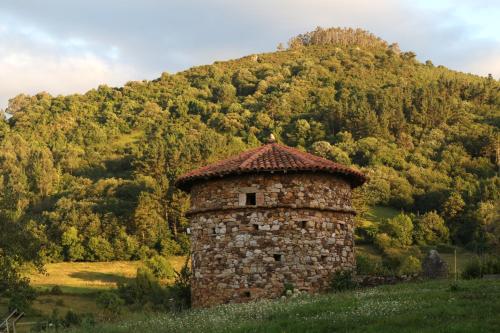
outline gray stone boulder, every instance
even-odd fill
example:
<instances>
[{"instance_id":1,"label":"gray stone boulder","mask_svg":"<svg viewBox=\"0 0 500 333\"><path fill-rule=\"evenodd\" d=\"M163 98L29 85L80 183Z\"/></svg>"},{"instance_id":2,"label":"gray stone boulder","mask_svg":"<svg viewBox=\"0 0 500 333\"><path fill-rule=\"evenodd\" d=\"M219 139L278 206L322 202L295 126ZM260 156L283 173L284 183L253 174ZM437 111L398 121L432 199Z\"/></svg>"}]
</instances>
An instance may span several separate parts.
<instances>
[{"instance_id":1,"label":"gray stone boulder","mask_svg":"<svg viewBox=\"0 0 500 333\"><path fill-rule=\"evenodd\" d=\"M440 257L439 253L435 250L431 250L424 260L422 264L422 274L424 277L432 279L447 278L449 272L447 263Z\"/></svg>"}]
</instances>

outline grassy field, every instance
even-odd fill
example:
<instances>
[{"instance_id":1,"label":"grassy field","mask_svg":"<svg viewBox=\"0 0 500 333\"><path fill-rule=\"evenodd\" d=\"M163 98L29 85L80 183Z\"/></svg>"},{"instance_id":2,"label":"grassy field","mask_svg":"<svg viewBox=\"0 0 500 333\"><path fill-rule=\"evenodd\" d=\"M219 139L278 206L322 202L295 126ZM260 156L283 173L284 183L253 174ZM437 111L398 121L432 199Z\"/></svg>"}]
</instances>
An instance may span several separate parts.
<instances>
[{"instance_id":1,"label":"grassy field","mask_svg":"<svg viewBox=\"0 0 500 333\"><path fill-rule=\"evenodd\" d=\"M244 333L255 332L264 333L337 332L367 333L372 332L396 333L405 332L432 333L459 332L499 332L500 325L500 281L474 280L476 281L459 281L457 289L451 288L450 281L436 281L402 284L334 294L310 296L305 295L292 299L273 301L263 301L239 305L226 305L204 310L192 310L177 315L171 314L151 314L137 315L124 321L85 328L70 330L74 333L93 332L97 333L160 332L164 333L173 332L203 332Z\"/></svg>"},{"instance_id":2,"label":"grassy field","mask_svg":"<svg viewBox=\"0 0 500 333\"><path fill-rule=\"evenodd\" d=\"M117 282L125 282L135 276L137 269L142 263L138 261L134 262L125 262L75 262L73 263L67 262L47 264L45 267L46 272L41 274L34 274L30 276L31 284L35 287L43 289L49 288L56 285L60 287L66 292L87 292L115 287Z\"/></svg>"},{"instance_id":3,"label":"grassy field","mask_svg":"<svg viewBox=\"0 0 500 333\"><path fill-rule=\"evenodd\" d=\"M71 293L87 293L115 287L118 282L126 282L135 277L137 269L142 263L139 261L117 261L113 262L67 262L47 264L45 267L46 272L42 274L33 274L29 276L33 287L40 289L48 289L56 285L60 287L64 292ZM179 270L184 263L185 257L173 257L170 259L172 265L175 270Z\"/></svg>"}]
</instances>

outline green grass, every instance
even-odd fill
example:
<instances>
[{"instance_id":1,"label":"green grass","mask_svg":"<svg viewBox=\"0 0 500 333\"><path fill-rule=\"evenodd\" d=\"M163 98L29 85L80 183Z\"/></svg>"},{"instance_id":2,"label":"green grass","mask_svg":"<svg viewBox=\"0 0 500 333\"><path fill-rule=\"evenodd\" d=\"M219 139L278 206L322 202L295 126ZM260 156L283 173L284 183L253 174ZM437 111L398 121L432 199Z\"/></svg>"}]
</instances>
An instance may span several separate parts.
<instances>
[{"instance_id":1,"label":"green grass","mask_svg":"<svg viewBox=\"0 0 500 333\"><path fill-rule=\"evenodd\" d=\"M475 280L477 281L460 281L458 291L451 291L449 281L435 281L404 284L333 294L310 296L306 295L293 299L270 301L261 301L247 304L219 306L211 309L193 310L178 314L147 314L137 315L124 321L100 325L96 327L75 329L70 332L120 333L133 332L165 333L172 332L205 332L244 333L255 332L264 333L339 332L365 333L374 332L394 333L407 332L423 333L450 332L494 332L500 329L500 281Z\"/></svg>"}]
</instances>

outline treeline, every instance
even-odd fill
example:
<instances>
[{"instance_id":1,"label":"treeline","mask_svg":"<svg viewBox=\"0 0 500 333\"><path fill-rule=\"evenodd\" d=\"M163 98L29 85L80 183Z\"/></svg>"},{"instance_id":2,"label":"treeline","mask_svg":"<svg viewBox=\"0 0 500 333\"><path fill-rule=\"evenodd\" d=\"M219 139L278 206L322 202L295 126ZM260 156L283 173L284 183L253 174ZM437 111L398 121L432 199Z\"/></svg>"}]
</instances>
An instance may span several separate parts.
<instances>
[{"instance_id":1,"label":"treeline","mask_svg":"<svg viewBox=\"0 0 500 333\"><path fill-rule=\"evenodd\" d=\"M362 212L368 205L385 205L419 216L435 211L449 232L440 240L490 251L500 248L498 159L500 114L500 84L497 80L455 72L440 66L419 63L412 52L402 53L373 35L359 30L320 29L297 37L288 50L245 57L241 59L197 67L172 75L165 73L153 81L130 82L120 88L101 86L82 95L54 96L44 93L33 96L19 95L11 100L6 110L13 117L0 123L0 215L27 231L40 245L42 258L51 261L108 260L145 258L157 253L185 254L189 245L185 231L188 224L184 214L190 204L188 196L173 186L175 179L183 172L260 144L272 133L281 141L342 163L355 165L368 174L370 181L357 196L356 204Z\"/></svg>"},{"instance_id":2,"label":"treeline","mask_svg":"<svg viewBox=\"0 0 500 333\"><path fill-rule=\"evenodd\" d=\"M317 27L314 31L301 34L290 39L289 44L288 42L290 48L297 48L302 46L317 45L333 45L346 48L355 47L367 49L375 48L376 49L389 47L387 42L371 33L362 29L342 28L337 27L325 29L321 27ZM391 44L390 48L394 51L399 53L400 51L397 44Z\"/></svg>"}]
</instances>

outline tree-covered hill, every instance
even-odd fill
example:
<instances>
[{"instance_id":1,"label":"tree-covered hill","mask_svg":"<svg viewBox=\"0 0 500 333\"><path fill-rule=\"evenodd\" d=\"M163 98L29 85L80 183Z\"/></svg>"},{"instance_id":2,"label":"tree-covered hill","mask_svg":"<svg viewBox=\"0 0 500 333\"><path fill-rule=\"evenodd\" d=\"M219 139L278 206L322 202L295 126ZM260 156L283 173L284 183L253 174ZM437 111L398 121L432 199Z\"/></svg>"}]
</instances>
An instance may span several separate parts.
<instances>
[{"instance_id":1,"label":"tree-covered hill","mask_svg":"<svg viewBox=\"0 0 500 333\"><path fill-rule=\"evenodd\" d=\"M188 196L175 188L172 184L178 175L201 165L260 144L272 133L282 142L361 169L369 176L370 182L360 190L355 203L363 213L366 206L387 206L413 214L414 234L410 242L447 242L448 236L454 243L497 250L500 242L498 161L500 116L500 83L494 79L456 72L430 62L420 63L412 52L405 52L364 31L348 29L319 29L292 39L287 49L194 68L175 74L163 73L157 80L130 82L119 88L100 86L82 95L52 96L44 92L34 96L20 95L11 100L6 110L13 117L0 123L0 219L23 226L41 243L43 257L52 260L103 260L140 258L154 251L172 254L184 253L188 247L185 231L187 223L184 213L188 207ZM365 236L369 238L379 231L367 228Z\"/></svg>"}]
</instances>

